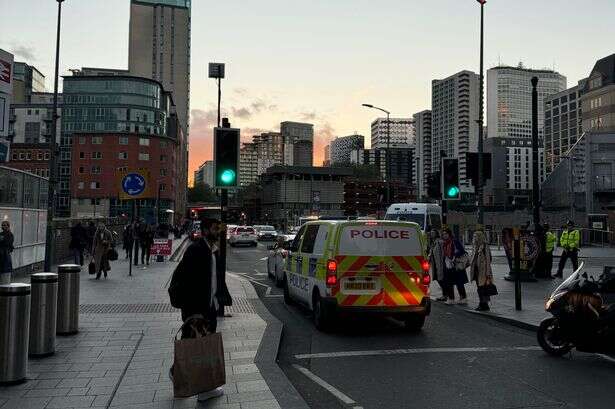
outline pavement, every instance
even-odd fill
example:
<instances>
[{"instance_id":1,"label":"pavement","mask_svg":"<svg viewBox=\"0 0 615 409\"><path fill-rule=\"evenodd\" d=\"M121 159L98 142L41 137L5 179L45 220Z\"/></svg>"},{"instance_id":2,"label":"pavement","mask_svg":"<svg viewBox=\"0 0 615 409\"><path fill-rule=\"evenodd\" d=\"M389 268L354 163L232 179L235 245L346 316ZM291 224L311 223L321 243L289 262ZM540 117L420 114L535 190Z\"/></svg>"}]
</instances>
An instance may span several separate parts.
<instances>
[{"instance_id":1,"label":"pavement","mask_svg":"<svg viewBox=\"0 0 615 409\"><path fill-rule=\"evenodd\" d=\"M174 399L168 372L173 360L173 339L181 325L180 312L171 307L168 300L167 287L176 262L151 263L148 267L133 267L132 277L128 276L128 260L113 261L109 279L96 280L85 271L81 273L80 313L79 334L57 338L56 353L51 357L29 360L28 381L14 386L0 387L0 409L109 408L161 409L166 408L272 409L282 407L272 392L269 385L279 392L281 402L290 402L289 407L301 407L302 400L277 367L273 368L282 326L271 315L263 314L268 321L261 318L255 308L265 310L251 285L240 277L229 273L227 283L235 305L226 311L232 315L219 319L218 330L223 335L227 380L222 397L200 404L195 397L188 399ZM177 240L172 243L175 251L183 252L182 241ZM269 379L265 380L259 366L267 373Z\"/></svg>"}]
</instances>

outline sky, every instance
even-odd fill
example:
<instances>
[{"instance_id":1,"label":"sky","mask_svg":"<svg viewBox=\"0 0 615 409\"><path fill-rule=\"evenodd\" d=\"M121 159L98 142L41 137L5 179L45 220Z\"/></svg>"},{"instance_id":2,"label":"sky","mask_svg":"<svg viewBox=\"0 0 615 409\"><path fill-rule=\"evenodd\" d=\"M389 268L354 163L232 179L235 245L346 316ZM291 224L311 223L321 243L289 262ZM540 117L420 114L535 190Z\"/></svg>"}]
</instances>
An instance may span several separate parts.
<instances>
[{"instance_id":1,"label":"sky","mask_svg":"<svg viewBox=\"0 0 615 409\"><path fill-rule=\"evenodd\" d=\"M207 78L207 62L226 62L226 78L223 82L223 113L230 117L232 126L241 128L244 142L259 132L279 130L279 123L286 120L308 122L315 124L315 165L322 164L324 146L331 138L357 133L364 135L369 146L370 124L379 114L360 106L363 102L387 108L396 117L408 117L431 106L431 81L466 69L479 72L479 4L474 0L192 0L192 20L190 174L212 154L212 127L215 121L216 84ZM516 65L520 62L531 68L553 68L567 77L569 87L588 75L596 60L615 53L614 0L488 0L485 9L485 67L489 68L499 64ZM128 68L128 44L129 0L66 0L63 4L61 74L69 74L68 69L84 67ZM18 60L35 66L47 76L47 88L51 91L55 45L56 2L51 0L0 0L0 48L13 52Z\"/></svg>"}]
</instances>

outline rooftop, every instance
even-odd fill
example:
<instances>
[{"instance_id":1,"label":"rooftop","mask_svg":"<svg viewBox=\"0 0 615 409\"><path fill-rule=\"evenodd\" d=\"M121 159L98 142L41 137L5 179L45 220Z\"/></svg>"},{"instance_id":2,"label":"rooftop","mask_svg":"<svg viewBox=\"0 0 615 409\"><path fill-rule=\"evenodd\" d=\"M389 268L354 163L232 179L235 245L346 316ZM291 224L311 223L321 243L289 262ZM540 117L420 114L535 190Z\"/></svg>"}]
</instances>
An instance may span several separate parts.
<instances>
[{"instance_id":1,"label":"rooftop","mask_svg":"<svg viewBox=\"0 0 615 409\"><path fill-rule=\"evenodd\" d=\"M132 3L136 4L153 5L162 5L181 8L185 8L190 9L191 7L191 0L132 0Z\"/></svg>"},{"instance_id":2,"label":"rooftop","mask_svg":"<svg viewBox=\"0 0 615 409\"><path fill-rule=\"evenodd\" d=\"M331 167L320 167L298 166L289 166L275 165L267 169L266 173L270 175L275 174L299 174L322 175L349 176L353 173L351 169Z\"/></svg>"}]
</instances>

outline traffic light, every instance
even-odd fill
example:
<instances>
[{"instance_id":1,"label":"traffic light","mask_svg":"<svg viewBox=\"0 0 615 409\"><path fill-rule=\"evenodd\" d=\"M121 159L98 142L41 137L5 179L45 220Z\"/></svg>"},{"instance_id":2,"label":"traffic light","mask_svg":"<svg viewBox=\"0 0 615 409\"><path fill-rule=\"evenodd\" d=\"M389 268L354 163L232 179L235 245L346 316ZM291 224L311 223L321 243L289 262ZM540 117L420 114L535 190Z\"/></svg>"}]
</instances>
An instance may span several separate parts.
<instances>
[{"instance_id":1,"label":"traffic light","mask_svg":"<svg viewBox=\"0 0 615 409\"><path fill-rule=\"evenodd\" d=\"M461 193L459 181L459 166L458 159L452 159L442 158L442 200L461 200Z\"/></svg>"},{"instance_id":2,"label":"traffic light","mask_svg":"<svg viewBox=\"0 0 615 409\"><path fill-rule=\"evenodd\" d=\"M240 142L240 133L239 129L227 128L214 128L214 165L215 187L219 188L236 187L239 185L239 164Z\"/></svg>"}]
</instances>

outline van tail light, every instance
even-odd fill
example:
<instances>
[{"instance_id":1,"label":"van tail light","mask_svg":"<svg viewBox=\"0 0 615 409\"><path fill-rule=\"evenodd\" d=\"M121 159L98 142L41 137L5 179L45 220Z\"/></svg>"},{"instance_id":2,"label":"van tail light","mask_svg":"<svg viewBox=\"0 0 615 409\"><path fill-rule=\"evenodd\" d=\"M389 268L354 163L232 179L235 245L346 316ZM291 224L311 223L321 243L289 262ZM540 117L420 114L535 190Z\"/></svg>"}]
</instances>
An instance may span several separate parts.
<instances>
[{"instance_id":1,"label":"van tail light","mask_svg":"<svg viewBox=\"0 0 615 409\"><path fill-rule=\"evenodd\" d=\"M421 267L424 273L428 273L430 269L430 265L428 261L427 260L423 260L421 263Z\"/></svg>"},{"instance_id":2,"label":"van tail light","mask_svg":"<svg viewBox=\"0 0 615 409\"><path fill-rule=\"evenodd\" d=\"M338 279L337 276L337 261L333 260L328 260L326 264L326 283L327 287L335 287L337 284Z\"/></svg>"},{"instance_id":3,"label":"van tail light","mask_svg":"<svg viewBox=\"0 0 615 409\"><path fill-rule=\"evenodd\" d=\"M426 286L430 284L431 280L431 278L429 274L427 274L422 277L422 284Z\"/></svg>"}]
</instances>

